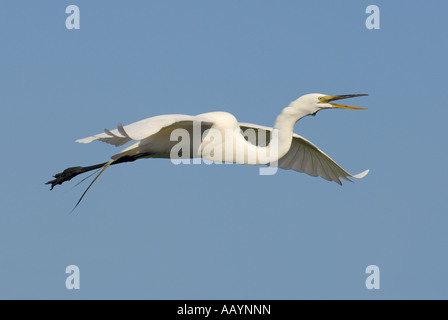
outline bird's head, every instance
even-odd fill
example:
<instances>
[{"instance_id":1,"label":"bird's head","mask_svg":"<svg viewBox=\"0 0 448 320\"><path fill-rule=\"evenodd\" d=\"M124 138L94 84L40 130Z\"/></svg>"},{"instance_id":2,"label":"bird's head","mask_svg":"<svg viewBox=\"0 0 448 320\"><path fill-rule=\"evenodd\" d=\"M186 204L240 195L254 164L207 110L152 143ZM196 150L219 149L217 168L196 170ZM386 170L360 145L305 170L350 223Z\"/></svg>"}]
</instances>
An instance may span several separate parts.
<instances>
[{"instance_id":1,"label":"bird's head","mask_svg":"<svg viewBox=\"0 0 448 320\"><path fill-rule=\"evenodd\" d=\"M332 109L337 108L346 109L365 110L365 108L356 107L339 104L333 103L335 101L350 98L362 96L367 96L367 94L360 94L338 95L333 95L333 96L321 94L307 94L294 101L293 108L297 109L300 113L304 113L308 115L315 115L319 111L325 109Z\"/></svg>"}]
</instances>

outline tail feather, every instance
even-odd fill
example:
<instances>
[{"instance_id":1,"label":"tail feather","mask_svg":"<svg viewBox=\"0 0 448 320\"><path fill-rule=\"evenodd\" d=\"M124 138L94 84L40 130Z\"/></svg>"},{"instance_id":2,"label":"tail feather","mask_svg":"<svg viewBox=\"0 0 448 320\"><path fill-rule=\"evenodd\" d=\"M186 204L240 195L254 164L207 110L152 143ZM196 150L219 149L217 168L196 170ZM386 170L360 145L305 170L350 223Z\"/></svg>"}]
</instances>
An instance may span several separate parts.
<instances>
[{"instance_id":1,"label":"tail feather","mask_svg":"<svg viewBox=\"0 0 448 320\"><path fill-rule=\"evenodd\" d=\"M96 171L92 173L91 174L84 178L79 182L75 184L72 188L75 188L80 185L84 182L89 179L93 176L97 174L101 169L101 168Z\"/></svg>"},{"instance_id":2,"label":"tail feather","mask_svg":"<svg viewBox=\"0 0 448 320\"><path fill-rule=\"evenodd\" d=\"M89 190L96 181L107 168L115 162L115 160L112 160L110 161L104 165L102 169L90 184L84 192L83 194L73 209L72 212L77 208Z\"/></svg>"}]
</instances>

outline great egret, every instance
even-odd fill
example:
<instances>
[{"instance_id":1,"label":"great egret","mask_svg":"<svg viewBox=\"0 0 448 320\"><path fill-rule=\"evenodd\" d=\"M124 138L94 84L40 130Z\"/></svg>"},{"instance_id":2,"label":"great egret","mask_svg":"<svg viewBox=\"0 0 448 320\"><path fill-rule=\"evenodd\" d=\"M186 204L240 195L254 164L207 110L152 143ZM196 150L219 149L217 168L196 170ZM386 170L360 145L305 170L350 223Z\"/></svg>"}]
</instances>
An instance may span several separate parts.
<instances>
[{"instance_id":1,"label":"great egret","mask_svg":"<svg viewBox=\"0 0 448 320\"><path fill-rule=\"evenodd\" d=\"M163 115L149 118L126 126L119 124L117 129L111 131L106 129L104 133L78 140L79 143L89 143L97 140L117 146L121 146L133 140L138 142L113 156L109 162L87 167L73 167L55 175L55 179L46 183L51 185L51 191L55 186L70 180L77 175L94 170L101 170L86 190L77 205L79 204L89 189L98 178L109 166L144 158L172 158L178 140L173 139L173 133L181 129L189 135L190 148L182 154L179 158L200 158L216 161L230 162L244 164L265 164L284 169L290 169L313 176L319 176L329 181L333 181L342 185L340 178L350 181L350 177L359 179L367 175L368 170L356 175L351 175L311 142L292 132L296 122L305 116L314 115L320 110L339 108L364 110L361 108L331 103L338 100L367 95L363 94L340 95L334 96L319 94L307 94L290 103L288 107L284 108L277 118L273 128L247 123L239 123L232 114L225 112L213 112L201 114L196 116L182 115ZM263 135L267 138L265 142L243 135L246 130L251 130L258 135ZM199 142L194 140L195 129L200 124ZM230 142L232 147L227 148Z\"/></svg>"}]
</instances>

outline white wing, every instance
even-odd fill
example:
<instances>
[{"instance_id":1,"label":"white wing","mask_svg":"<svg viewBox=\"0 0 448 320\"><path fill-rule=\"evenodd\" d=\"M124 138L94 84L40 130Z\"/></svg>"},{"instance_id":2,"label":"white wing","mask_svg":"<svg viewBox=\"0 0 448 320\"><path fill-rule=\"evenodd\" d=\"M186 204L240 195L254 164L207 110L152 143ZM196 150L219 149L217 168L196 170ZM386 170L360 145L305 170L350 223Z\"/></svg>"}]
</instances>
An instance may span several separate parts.
<instances>
[{"instance_id":1,"label":"white wing","mask_svg":"<svg viewBox=\"0 0 448 320\"><path fill-rule=\"evenodd\" d=\"M291 169L296 171L305 173L312 176L319 176L329 181L334 181L339 184L342 185L340 178L350 181L349 177L360 179L367 175L369 171L368 170L356 175L352 175L339 166L337 163L312 143L304 138L294 133L291 147L288 153L278 161L278 164L270 164L286 170ZM266 134L267 141L269 141L272 128L248 123L239 123L242 130L251 129L258 131L263 130ZM255 144L257 141L248 141Z\"/></svg>"},{"instance_id":2,"label":"white wing","mask_svg":"<svg viewBox=\"0 0 448 320\"><path fill-rule=\"evenodd\" d=\"M164 115L148 118L123 127L121 124L118 124L118 128L114 130L105 129L104 133L99 134L82 139L77 140L78 143L90 143L94 141L100 141L115 145L116 147L121 146L132 140L140 141L149 137L157 133L167 127L187 122L191 123L195 122L210 123L205 117L176 114L171 115Z\"/></svg>"}]
</instances>

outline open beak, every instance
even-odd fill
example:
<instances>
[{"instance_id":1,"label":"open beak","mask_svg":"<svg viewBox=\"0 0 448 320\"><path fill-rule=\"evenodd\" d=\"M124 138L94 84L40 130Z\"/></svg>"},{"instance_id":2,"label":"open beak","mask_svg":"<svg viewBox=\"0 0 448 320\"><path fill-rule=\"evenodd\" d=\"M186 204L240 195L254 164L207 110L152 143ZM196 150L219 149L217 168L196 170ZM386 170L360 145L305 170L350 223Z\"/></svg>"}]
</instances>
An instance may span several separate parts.
<instances>
[{"instance_id":1,"label":"open beak","mask_svg":"<svg viewBox=\"0 0 448 320\"><path fill-rule=\"evenodd\" d=\"M349 95L345 95L327 96L319 97L320 103L329 103L335 108L351 109L362 110L366 110L366 108L356 107L338 104L330 103L333 101L362 96L367 96L367 94L353 94Z\"/></svg>"}]
</instances>

